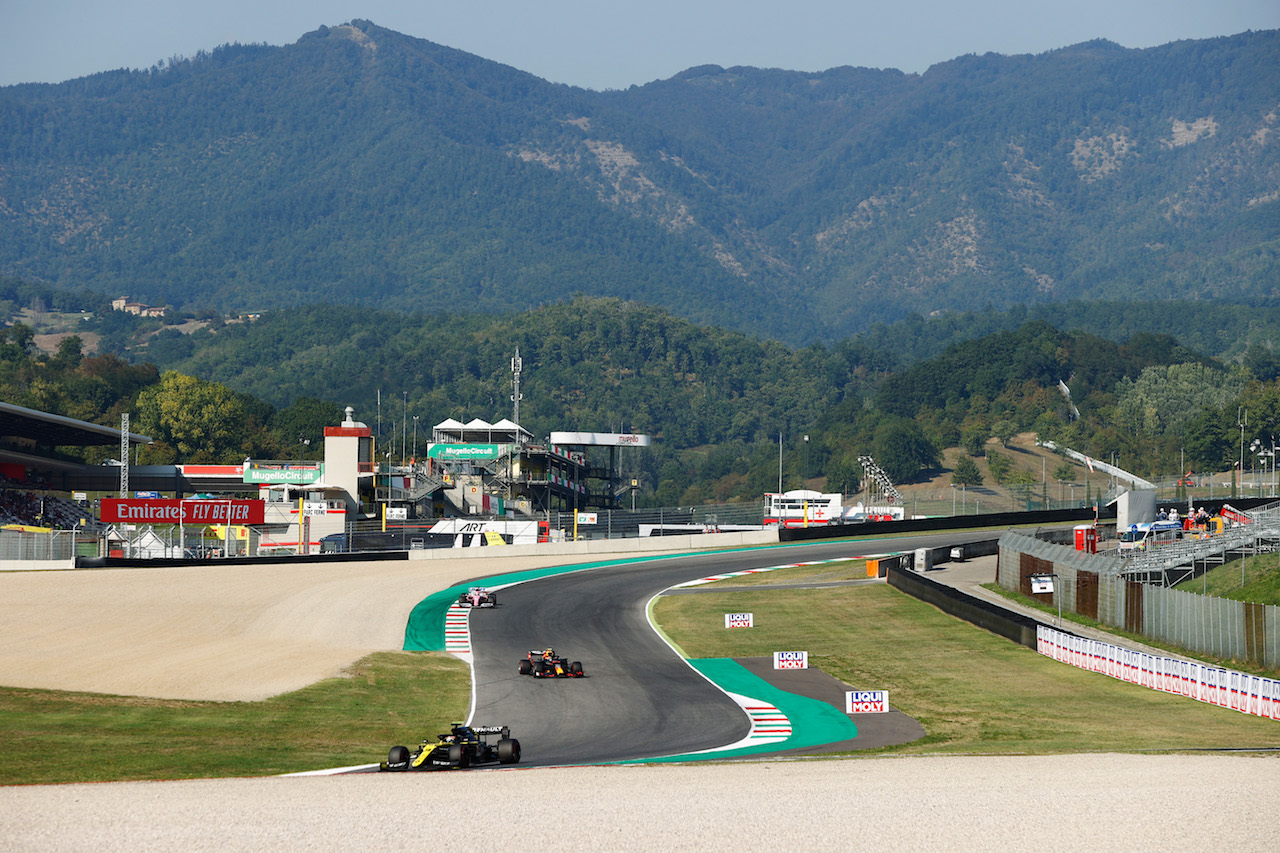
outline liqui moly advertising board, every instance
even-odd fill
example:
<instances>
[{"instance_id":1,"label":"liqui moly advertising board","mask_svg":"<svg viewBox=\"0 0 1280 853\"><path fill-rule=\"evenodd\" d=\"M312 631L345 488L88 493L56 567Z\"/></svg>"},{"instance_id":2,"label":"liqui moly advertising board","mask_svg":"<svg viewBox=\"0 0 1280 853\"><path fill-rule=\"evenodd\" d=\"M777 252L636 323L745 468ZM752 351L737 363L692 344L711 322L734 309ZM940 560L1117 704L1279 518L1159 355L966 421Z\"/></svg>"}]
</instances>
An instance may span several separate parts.
<instances>
[{"instance_id":1,"label":"liqui moly advertising board","mask_svg":"<svg viewBox=\"0 0 1280 853\"><path fill-rule=\"evenodd\" d=\"M846 691L846 714L874 713L886 713L890 710L886 690L872 690L870 691Z\"/></svg>"},{"instance_id":2,"label":"liqui moly advertising board","mask_svg":"<svg viewBox=\"0 0 1280 853\"><path fill-rule=\"evenodd\" d=\"M749 628L753 627L753 613L724 613L725 628Z\"/></svg>"},{"instance_id":3,"label":"liqui moly advertising board","mask_svg":"<svg viewBox=\"0 0 1280 853\"><path fill-rule=\"evenodd\" d=\"M102 498L100 520L105 523L161 524L224 524L259 525L264 523L265 502L261 500L199 500Z\"/></svg>"},{"instance_id":4,"label":"liqui moly advertising board","mask_svg":"<svg viewBox=\"0 0 1280 853\"><path fill-rule=\"evenodd\" d=\"M774 651L774 670L793 669L808 669L807 651Z\"/></svg>"}]
</instances>

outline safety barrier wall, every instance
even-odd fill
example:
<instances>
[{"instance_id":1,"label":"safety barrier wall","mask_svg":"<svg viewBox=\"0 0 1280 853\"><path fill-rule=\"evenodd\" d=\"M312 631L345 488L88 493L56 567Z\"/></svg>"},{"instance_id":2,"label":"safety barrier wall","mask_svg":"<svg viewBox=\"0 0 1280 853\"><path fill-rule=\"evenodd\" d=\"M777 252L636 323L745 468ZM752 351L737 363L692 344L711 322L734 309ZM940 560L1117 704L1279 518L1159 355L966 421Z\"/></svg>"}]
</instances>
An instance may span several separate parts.
<instances>
[{"instance_id":1,"label":"safety barrier wall","mask_svg":"<svg viewBox=\"0 0 1280 853\"><path fill-rule=\"evenodd\" d=\"M887 581L891 586L935 606L947 613L956 616L1029 648L1036 648L1037 642L1036 630L1038 623L1033 619L970 595L953 587L939 583L918 572L907 570L895 565L888 569Z\"/></svg>"},{"instance_id":2,"label":"safety barrier wall","mask_svg":"<svg viewBox=\"0 0 1280 853\"><path fill-rule=\"evenodd\" d=\"M415 560L465 559L488 560L523 557L546 558L583 558L701 550L717 548L766 546L778 543L776 529L735 533L697 534L636 539L588 540L573 542L483 547L315 554L306 556L229 557L211 560L175 559L79 558L75 563L77 568L158 567L201 565L262 565L317 562L323 563L380 560Z\"/></svg>"},{"instance_id":3,"label":"safety barrier wall","mask_svg":"<svg viewBox=\"0 0 1280 853\"><path fill-rule=\"evenodd\" d=\"M1243 713L1280 721L1280 681L1190 661L1154 655L1060 631L1041 624L1037 630L1036 647L1038 652L1060 662L1162 692L1183 696Z\"/></svg>"},{"instance_id":4,"label":"safety barrier wall","mask_svg":"<svg viewBox=\"0 0 1280 853\"><path fill-rule=\"evenodd\" d=\"M996 580L1003 588L1022 593L1047 605L1098 620L1102 624L1179 646L1190 651L1228 660L1238 660L1280 670L1280 607L1229 600L1138 582L1118 575L1124 563L1120 558L1091 555L1011 531L1001 536ZM1031 593L1030 576L1055 575L1054 593Z\"/></svg>"},{"instance_id":5,"label":"safety barrier wall","mask_svg":"<svg viewBox=\"0 0 1280 853\"><path fill-rule=\"evenodd\" d=\"M868 522L799 528L787 528L779 531L779 540L785 542L860 536L876 536L900 533L917 533L948 530L1042 524L1046 525L1073 522L1092 522L1095 518L1095 511L1092 507L1061 510L995 513L972 515L905 519L900 521ZM1102 516L1114 518L1114 509L1103 507Z\"/></svg>"}]
</instances>

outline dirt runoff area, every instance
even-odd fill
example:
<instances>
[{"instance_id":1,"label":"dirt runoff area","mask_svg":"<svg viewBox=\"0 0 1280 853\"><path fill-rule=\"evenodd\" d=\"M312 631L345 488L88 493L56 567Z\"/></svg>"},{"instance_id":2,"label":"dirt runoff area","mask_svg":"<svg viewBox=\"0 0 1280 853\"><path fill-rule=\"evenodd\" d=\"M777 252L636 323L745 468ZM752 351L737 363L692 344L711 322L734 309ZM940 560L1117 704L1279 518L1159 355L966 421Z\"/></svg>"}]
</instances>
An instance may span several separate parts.
<instances>
[{"instance_id":1,"label":"dirt runoff area","mask_svg":"<svg viewBox=\"0 0 1280 853\"><path fill-rule=\"evenodd\" d=\"M481 575L589 560L562 556L553 558L507 558L500 563L476 558L328 563L292 563L246 566L217 562L187 567L0 572L0 685L186 700L253 701L295 690L340 673L371 652L402 649L407 618L414 606L429 594Z\"/></svg>"},{"instance_id":2,"label":"dirt runoff area","mask_svg":"<svg viewBox=\"0 0 1280 853\"><path fill-rule=\"evenodd\" d=\"M916 757L663 766L448 771L416 774L365 774L335 777L237 779L0 788L0 833L6 849L26 851L241 850L490 850L507 845L522 850L623 850L772 851L781 850L943 850L1153 851L1273 849L1275 815L1280 807L1280 763L1272 759L1210 756L1072 755L1008 757Z\"/></svg>"}]
</instances>

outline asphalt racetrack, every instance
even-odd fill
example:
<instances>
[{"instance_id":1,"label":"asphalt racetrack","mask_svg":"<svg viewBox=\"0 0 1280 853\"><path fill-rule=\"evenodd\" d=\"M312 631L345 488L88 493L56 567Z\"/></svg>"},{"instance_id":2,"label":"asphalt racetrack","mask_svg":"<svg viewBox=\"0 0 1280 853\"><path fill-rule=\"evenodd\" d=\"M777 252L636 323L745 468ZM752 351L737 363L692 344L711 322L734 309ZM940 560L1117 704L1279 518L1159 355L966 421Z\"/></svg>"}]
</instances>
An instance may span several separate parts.
<instances>
[{"instance_id":1,"label":"asphalt racetrack","mask_svg":"<svg viewBox=\"0 0 1280 853\"><path fill-rule=\"evenodd\" d=\"M526 749L527 765L460 772L49 785L0 786L0 848L18 851L253 850L486 849L502 843L532 850L805 850L1044 849L1085 851L1271 849L1280 797L1280 764L1274 758L1218 755L917 756L847 761L791 757L773 760L524 769L530 765L668 752L734 735L718 721L724 709L719 699L696 699L709 717L677 738L663 688L634 687L655 649L673 674L687 668L642 622L644 603L664 585L708 573L911 548L920 540L896 539L756 550L664 560L628 569L593 570L504 590L498 610L472 614L480 659L477 722L510 723ZM426 596L480 575L547 567L551 560L484 556L479 559L263 566L208 565L170 569L0 572L0 685L219 701L254 701L341 674L347 665L372 651L400 648L409 611ZM543 682L516 674L516 660L530 649L551 644L584 664L588 678ZM816 683L776 682L783 690L838 692L841 685L807 674ZM557 600L556 589L572 579L592 601ZM591 579L613 574L633 589L600 590ZM602 739L586 736L595 713L608 725ZM613 686L641 704L632 711L609 695ZM775 683L763 661L739 661ZM547 625L521 613L546 608ZM569 722L565 716L577 707L594 709Z\"/></svg>"},{"instance_id":2,"label":"asphalt racetrack","mask_svg":"<svg viewBox=\"0 0 1280 853\"><path fill-rule=\"evenodd\" d=\"M606 762L701 750L733 742L747 735L750 722L736 703L691 668L656 634L646 619L645 604L664 587L713 572L725 561L691 557L660 562L596 569L524 583L500 593L500 607L471 614L472 643L475 654L476 724L508 724L525 747L523 763L538 765ZM518 675L517 663L529 650L549 647L584 666L585 677L544 679Z\"/></svg>"},{"instance_id":3,"label":"asphalt racetrack","mask_svg":"<svg viewBox=\"0 0 1280 853\"><path fill-rule=\"evenodd\" d=\"M731 744L746 736L751 728L743 709L682 660L656 633L645 616L648 602L667 587L706 576L788 563L864 555L888 548L896 551L937 543L937 536L871 542L828 543L693 555L551 576L501 590L498 608L473 612L470 617L476 697L472 721L479 725L508 725L524 747L523 763L537 766L610 762L697 752ZM582 662L586 678L537 679L517 674L518 661L531 650L549 647L569 660ZM897 713L890 719L858 724L878 733L864 742L845 741L830 748L846 750L910 741L925 734L916 723ZM776 682L776 686L804 693L802 681Z\"/></svg>"}]
</instances>

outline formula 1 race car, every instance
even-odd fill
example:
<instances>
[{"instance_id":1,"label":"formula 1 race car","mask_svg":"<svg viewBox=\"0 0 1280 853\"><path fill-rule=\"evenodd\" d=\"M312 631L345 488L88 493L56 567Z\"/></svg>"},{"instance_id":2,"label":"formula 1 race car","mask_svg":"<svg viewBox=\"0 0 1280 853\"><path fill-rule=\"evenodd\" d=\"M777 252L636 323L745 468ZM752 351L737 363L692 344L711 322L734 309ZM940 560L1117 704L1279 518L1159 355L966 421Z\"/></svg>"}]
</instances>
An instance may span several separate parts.
<instances>
[{"instance_id":1,"label":"formula 1 race car","mask_svg":"<svg viewBox=\"0 0 1280 853\"><path fill-rule=\"evenodd\" d=\"M471 588L465 593L460 596L458 602L459 606L485 608L496 607L496 593L485 588L476 586Z\"/></svg>"},{"instance_id":2,"label":"formula 1 race car","mask_svg":"<svg viewBox=\"0 0 1280 853\"><path fill-rule=\"evenodd\" d=\"M521 749L519 741L510 737L510 729L505 726L468 726L456 722L448 734L441 734L435 739L425 739L417 750L411 751L406 746L395 746L390 749L387 760L379 765L380 771L410 771L455 768L464 768L485 763L515 764L521 760ZM490 742L495 735L497 742Z\"/></svg>"},{"instance_id":3,"label":"formula 1 race car","mask_svg":"<svg viewBox=\"0 0 1280 853\"><path fill-rule=\"evenodd\" d=\"M528 653L527 658L519 661L518 672L523 675L532 675L536 678L551 677L583 677L584 673L581 662L569 662L555 653L553 649L532 650Z\"/></svg>"}]
</instances>

